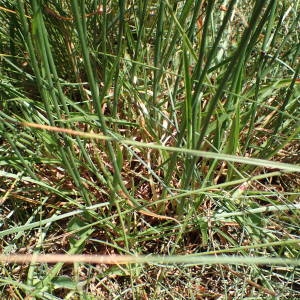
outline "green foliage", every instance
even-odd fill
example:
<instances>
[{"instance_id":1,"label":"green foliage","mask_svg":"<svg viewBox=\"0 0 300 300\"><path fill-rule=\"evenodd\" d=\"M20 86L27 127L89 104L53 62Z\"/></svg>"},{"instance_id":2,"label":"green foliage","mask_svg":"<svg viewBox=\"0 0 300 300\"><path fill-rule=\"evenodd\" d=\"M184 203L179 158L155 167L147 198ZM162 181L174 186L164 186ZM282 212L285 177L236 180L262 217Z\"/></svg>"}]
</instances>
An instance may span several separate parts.
<instances>
[{"instance_id":1,"label":"green foliage","mask_svg":"<svg viewBox=\"0 0 300 300\"><path fill-rule=\"evenodd\" d=\"M0 242L3 253L10 254L15 252L38 253L156 254L168 255L169 262L178 263L175 255L233 253L245 262L230 271L209 261L206 271L192 258L185 263L195 266L164 268L158 265L134 265L97 268L92 265L74 264L73 268L58 264L31 265L24 267L3 264L0 268L0 294L8 298L69 299L134 298L160 298L193 299L223 294L229 297L232 289L238 290L234 299L280 295L282 300L297 296L298 285L293 282L300 272L290 264L284 267L251 264L247 257L256 256L299 259L299 140L300 136L299 35L299 1L238 1L164 0L76 1L0 0L0 7L0 124ZM21 126L23 122L59 127L61 131ZM69 134L68 130L86 132L90 134ZM205 284L209 277L216 285ZM246 276L233 278L237 272ZM228 283L219 284L220 278Z\"/></svg>"}]
</instances>

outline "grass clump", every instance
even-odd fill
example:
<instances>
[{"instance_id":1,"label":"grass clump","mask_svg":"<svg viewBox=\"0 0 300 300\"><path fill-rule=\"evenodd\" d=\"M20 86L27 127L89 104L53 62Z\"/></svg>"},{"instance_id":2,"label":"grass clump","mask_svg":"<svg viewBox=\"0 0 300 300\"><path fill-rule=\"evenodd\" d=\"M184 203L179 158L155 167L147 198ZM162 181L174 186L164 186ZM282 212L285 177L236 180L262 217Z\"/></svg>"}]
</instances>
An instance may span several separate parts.
<instances>
[{"instance_id":1,"label":"grass clump","mask_svg":"<svg viewBox=\"0 0 300 300\"><path fill-rule=\"evenodd\" d=\"M3 1L0 6L1 29L0 112L0 231L2 255L0 293L4 297L14 299L32 298L41 299L266 299L289 299L299 297L299 171L299 48L299 5L297 1L72 1ZM11 257L29 253L41 258L45 254L128 255L125 264L92 262L79 260L70 265L61 260L28 260L22 264Z\"/></svg>"}]
</instances>

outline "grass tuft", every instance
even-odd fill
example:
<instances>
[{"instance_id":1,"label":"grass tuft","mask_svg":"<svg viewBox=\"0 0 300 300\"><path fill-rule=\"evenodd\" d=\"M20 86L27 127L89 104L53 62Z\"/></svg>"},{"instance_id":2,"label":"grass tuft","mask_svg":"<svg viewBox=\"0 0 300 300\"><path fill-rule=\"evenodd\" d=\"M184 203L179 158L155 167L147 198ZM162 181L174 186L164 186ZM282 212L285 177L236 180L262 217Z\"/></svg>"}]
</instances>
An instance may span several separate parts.
<instances>
[{"instance_id":1,"label":"grass tuft","mask_svg":"<svg viewBox=\"0 0 300 300\"><path fill-rule=\"evenodd\" d=\"M0 105L0 295L6 299L273 299L299 299L299 228L300 162L299 158L300 120L299 1L203 1L199 0L167 1L75 1L1 0L0 5Z\"/></svg>"}]
</instances>

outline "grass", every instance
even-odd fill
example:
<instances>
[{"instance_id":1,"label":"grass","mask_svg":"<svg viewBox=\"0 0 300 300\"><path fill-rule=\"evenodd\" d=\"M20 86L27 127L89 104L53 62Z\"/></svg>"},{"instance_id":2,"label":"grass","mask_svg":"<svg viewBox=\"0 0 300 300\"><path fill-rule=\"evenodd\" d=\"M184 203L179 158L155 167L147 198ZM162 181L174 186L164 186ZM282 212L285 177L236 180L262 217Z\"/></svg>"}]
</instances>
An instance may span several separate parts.
<instances>
[{"instance_id":1,"label":"grass","mask_svg":"<svg viewBox=\"0 0 300 300\"><path fill-rule=\"evenodd\" d=\"M299 298L299 182L300 95L299 76L299 1L172 1L37 1L1 0L0 5L1 34L0 53L0 238L0 296L9 299L293 299Z\"/></svg>"}]
</instances>

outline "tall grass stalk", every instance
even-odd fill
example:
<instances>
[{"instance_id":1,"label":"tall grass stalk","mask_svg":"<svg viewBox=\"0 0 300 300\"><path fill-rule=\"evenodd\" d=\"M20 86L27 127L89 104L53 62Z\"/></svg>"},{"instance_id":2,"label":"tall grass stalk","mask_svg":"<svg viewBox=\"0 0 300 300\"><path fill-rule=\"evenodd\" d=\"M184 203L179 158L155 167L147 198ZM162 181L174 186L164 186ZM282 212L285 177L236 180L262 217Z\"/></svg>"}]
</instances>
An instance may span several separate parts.
<instances>
[{"instance_id":1,"label":"tall grass stalk","mask_svg":"<svg viewBox=\"0 0 300 300\"><path fill-rule=\"evenodd\" d=\"M0 268L0 294L3 298L72 299L155 299L160 298L193 299L220 296L236 299L273 297L278 294L283 299L298 298L299 256L299 111L300 88L299 83L299 1L241 1L235 0L217 1L131 1L83 0L77 1L1 0L0 6L0 114L0 232L3 263ZM95 266L91 261L79 261L67 267L62 259L52 264L38 255L65 253L69 255L125 255L132 263ZM40 260L18 268L20 253L32 254ZM231 256L206 256L231 252Z\"/></svg>"}]
</instances>

